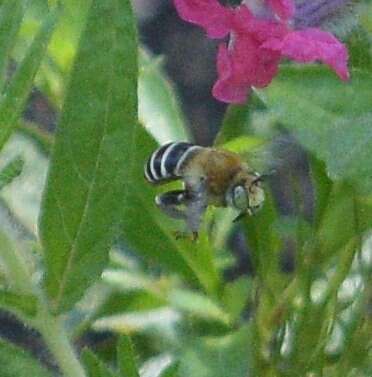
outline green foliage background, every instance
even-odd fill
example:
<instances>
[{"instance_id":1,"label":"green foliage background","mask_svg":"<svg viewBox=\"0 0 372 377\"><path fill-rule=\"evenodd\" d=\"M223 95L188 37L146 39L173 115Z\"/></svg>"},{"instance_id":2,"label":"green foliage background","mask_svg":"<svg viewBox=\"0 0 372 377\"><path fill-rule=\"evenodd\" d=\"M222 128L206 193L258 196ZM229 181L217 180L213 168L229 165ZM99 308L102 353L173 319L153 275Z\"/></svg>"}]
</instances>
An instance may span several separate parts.
<instances>
[{"instance_id":1,"label":"green foliage background","mask_svg":"<svg viewBox=\"0 0 372 377\"><path fill-rule=\"evenodd\" d=\"M46 368L28 352L3 339L0 343L1 377L62 375L67 377L100 376L192 377L313 376L368 377L372 375L372 236L372 4L360 1L358 24L346 38L351 54L351 82L342 83L325 67L285 65L268 89L256 92L247 105L228 108L215 144L244 154L271 141L284 130L290 133L307 152L314 203L311 217L304 212L304 194L297 174L288 171L286 188L295 198L295 214L282 216L267 184L267 198L263 211L240 225L252 257L255 273L228 282L222 273L234 263L228 240L234 229L234 213L227 209L209 210L198 243L175 239L173 232L181 228L156 210L153 199L158 191L143 180L143 163L160 142L191 138L173 86L164 75L161 59L154 57L138 44L136 23L129 0L83 1L16 1L0 2L0 149L0 203L7 213L0 212L0 306L40 333L57 368ZM58 127L53 136L21 118L31 88L36 87L59 111ZM75 348L87 331L112 333L115 339L92 350ZM295 270L286 274L281 267L282 252L289 243L295 247Z\"/></svg>"}]
</instances>

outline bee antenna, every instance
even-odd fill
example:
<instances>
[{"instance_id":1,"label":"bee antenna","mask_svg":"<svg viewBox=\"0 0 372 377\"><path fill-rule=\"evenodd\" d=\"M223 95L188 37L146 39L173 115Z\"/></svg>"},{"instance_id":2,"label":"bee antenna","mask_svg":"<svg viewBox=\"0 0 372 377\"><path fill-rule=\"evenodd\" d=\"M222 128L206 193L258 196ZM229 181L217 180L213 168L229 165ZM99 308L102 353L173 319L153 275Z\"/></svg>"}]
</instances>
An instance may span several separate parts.
<instances>
[{"instance_id":1,"label":"bee antenna","mask_svg":"<svg viewBox=\"0 0 372 377\"><path fill-rule=\"evenodd\" d=\"M269 177L273 175L274 173L274 171L271 171L273 172L263 174L254 179L252 182L254 184L258 182L261 182L265 180Z\"/></svg>"}]
</instances>

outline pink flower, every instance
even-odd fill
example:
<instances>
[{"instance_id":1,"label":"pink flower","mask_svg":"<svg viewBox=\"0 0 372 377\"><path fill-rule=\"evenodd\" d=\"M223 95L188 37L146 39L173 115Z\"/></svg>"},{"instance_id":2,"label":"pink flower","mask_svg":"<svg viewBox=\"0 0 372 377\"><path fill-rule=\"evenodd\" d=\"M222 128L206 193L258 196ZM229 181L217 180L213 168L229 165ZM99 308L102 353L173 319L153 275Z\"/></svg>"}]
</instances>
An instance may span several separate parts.
<instances>
[{"instance_id":1,"label":"pink flower","mask_svg":"<svg viewBox=\"0 0 372 377\"><path fill-rule=\"evenodd\" d=\"M244 0L252 6L252 10L243 4L236 8L223 7L217 0L174 0L178 12L181 18L204 28L210 38L223 38L229 35L228 43L223 42L219 46L217 60L218 79L213 88L213 95L219 100L229 103L244 103L253 87L262 88L267 86L277 74L279 62L283 56L302 63L320 61L330 66L342 80L347 80L349 76L347 64L348 54L345 46L331 34L316 28L308 28L294 31L290 25L295 11L293 0L261 0L261 6L257 8L257 0Z\"/></svg>"}]
</instances>

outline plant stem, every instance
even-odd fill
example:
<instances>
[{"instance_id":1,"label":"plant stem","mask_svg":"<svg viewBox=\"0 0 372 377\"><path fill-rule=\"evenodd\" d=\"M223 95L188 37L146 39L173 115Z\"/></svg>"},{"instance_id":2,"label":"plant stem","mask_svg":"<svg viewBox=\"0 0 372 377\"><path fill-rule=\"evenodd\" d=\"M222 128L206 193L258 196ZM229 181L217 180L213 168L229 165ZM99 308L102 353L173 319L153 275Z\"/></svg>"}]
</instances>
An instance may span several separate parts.
<instances>
[{"instance_id":1,"label":"plant stem","mask_svg":"<svg viewBox=\"0 0 372 377\"><path fill-rule=\"evenodd\" d=\"M84 370L79 361L64 328L60 317L54 316L49 312L47 303L41 290L34 283L31 275L23 256L5 235L0 232L0 256L6 268L8 275L9 281L16 290L26 293L30 293L38 300L38 312L35 318L20 318L27 321L33 327L40 332L48 348L51 352L57 362L64 377L86 377Z\"/></svg>"},{"instance_id":2,"label":"plant stem","mask_svg":"<svg viewBox=\"0 0 372 377\"><path fill-rule=\"evenodd\" d=\"M65 377L86 377L84 370L79 361L67 335L60 318L51 315L45 307L41 308L39 316L36 322L35 326L40 332L49 350L50 350L58 364L62 372Z\"/></svg>"},{"instance_id":3,"label":"plant stem","mask_svg":"<svg viewBox=\"0 0 372 377\"><path fill-rule=\"evenodd\" d=\"M341 285L347 276L351 267L355 254L357 251L356 247L357 243L357 239L353 237L346 245L343 250L335 273L331 279L323 296L322 301L323 304L326 304L334 294L336 294Z\"/></svg>"},{"instance_id":4,"label":"plant stem","mask_svg":"<svg viewBox=\"0 0 372 377\"><path fill-rule=\"evenodd\" d=\"M290 306L294 297L297 293L299 289L299 280L296 276L286 288L282 294L280 298L271 312L268 317L267 322L271 329L275 324L280 324L287 315L288 306Z\"/></svg>"}]
</instances>

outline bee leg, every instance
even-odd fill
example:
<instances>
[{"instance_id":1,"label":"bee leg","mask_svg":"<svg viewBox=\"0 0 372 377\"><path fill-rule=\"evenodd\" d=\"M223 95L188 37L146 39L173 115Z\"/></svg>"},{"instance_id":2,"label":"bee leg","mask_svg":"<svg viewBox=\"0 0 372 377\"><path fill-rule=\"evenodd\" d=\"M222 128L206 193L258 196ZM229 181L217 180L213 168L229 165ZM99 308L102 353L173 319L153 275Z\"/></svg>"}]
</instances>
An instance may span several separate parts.
<instances>
[{"instance_id":1,"label":"bee leg","mask_svg":"<svg viewBox=\"0 0 372 377\"><path fill-rule=\"evenodd\" d=\"M203 215L207 207L208 202L204 183L201 183L196 190L189 192L188 191L187 211L186 224L187 222L188 229L192 232L194 241L198 238L198 233L201 223Z\"/></svg>"},{"instance_id":2,"label":"bee leg","mask_svg":"<svg viewBox=\"0 0 372 377\"><path fill-rule=\"evenodd\" d=\"M192 232L193 238L195 241L198 237L198 232L201 224L202 218L203 215L207 207L207 206L204 202L198 201L192 201L188 203L187 210L187 214L186 221L188 229Z\"/></svg>"},{"instance_id":3,"label":"bee leg","mask_svg":"<svg viewBox=\"0 0 372 377\"><path fill-rule=\"evenodd\" d=\"M155 201L156 205L167 215L172 218L177 219L181 219L186 220L187 216L186 211L179 208L178 207L185 204L186 196L184 190L176 190L174 191L170 191L156 196Z\"/></svg>"}]
</instances>

